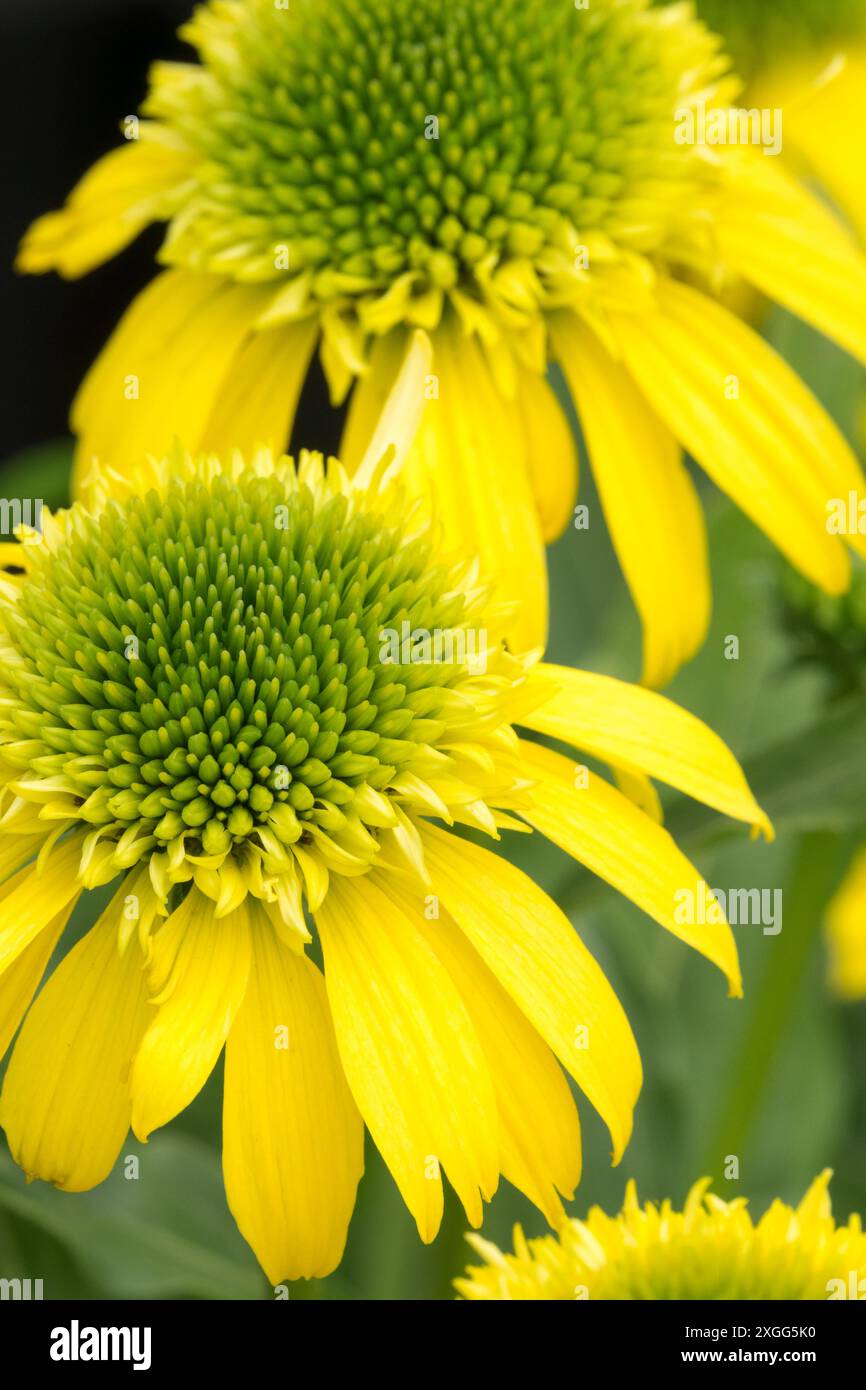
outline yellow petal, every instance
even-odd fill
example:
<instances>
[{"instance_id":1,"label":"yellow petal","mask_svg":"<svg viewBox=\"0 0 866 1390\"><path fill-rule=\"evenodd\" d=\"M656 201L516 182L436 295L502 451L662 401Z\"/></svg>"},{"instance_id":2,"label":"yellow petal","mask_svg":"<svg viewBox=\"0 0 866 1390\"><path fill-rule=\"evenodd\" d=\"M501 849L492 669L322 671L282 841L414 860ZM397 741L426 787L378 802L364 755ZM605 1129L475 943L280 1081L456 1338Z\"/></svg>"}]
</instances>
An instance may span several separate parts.
<instances>
[{"instance_id":1,"label":"yellow petal","mask_svg":"<svg viewBox=\"0 0 866 1390\"><path fill-rule=\"evenodd\" d=\"M353 389L339 453L340 458L350 475L355 476L374 436L389 396L398 378L407 350L408 336L404 329L396 329L376 339L371 347L368 372L358 380Z\"/></svg>"},{"instance_id":2,"label":"yellow petal","mask_svg":"<svg viewBox=\"0 0 866 1390\"><path fill-rule=\"evenodd\" d=\"M619 790L643 812L658 824L662 824L664 819L663 810L658 792L651 780L644 774L626 770L613 764L612 769Z\"/></svg>"},{"instance_id":3,"label":"yellow petal","mask_svg":"<svg viewBox=\"0 0 866 1390\"><path fill-rule=\"evenodd\" d=\"M660 694L605 676L544 663L531 672L527 686L541 697L538 707L520 720L522 724L631 771L643 773L671 785L727 815L756 827L772 837L770 822L753 797L740 766L724 742L707 725Z\"/></svg>"},{"instance_id":4,"label":"yellow petal","mask_svg":"<svg viewBox=\"0 0 866 1390\"><path fill-rule=\"evenodd\" d=\"M28 1012L10 1059L0 1102L0 1124L5 1130L14 1159L29 1177L47 1180L68 1191L85 1191L102 1181L111 1171L129 1127L131 1110L129 1074L133 1054L148 1020L142 955L131 945L122 956L118 948L118 928L126 898L123 886L95 925L57 967Z\"/></svg>"},{"instance_id":5,"label":"yellow petal","mask_svg":"<svg viewBox=\"0 0 866 1390\"><path fill-rule=\"evenodd\" d=\"M32 940L30 944L0 976L0 1060L2 1060L36 992L55 947L72 911L71 903Z\"/></svg>"},{"instance_id":6,"label":"yellow petal","mask_svg":"<svg viewBox=\"0 0 866 1390\"><path fill-rule=\"evenodd\" d=\"M203 452L213 452L224 458L238 448L247 458L259 447L271 448L278 457L287 450L298 401L318 335L316 319L309 318L269 331L257 332L246 341L228 373L198 445Z\"/></svg>"},{"instance_id":7,"label":"yellow petal","mask_svg":"<svg viewBox=\"0 0 866 1390\"><path fill-rule=\"evenodd\" d=\"M417 329L411 336L393 385L386 399L355 475L356 486L362 489L369 488L384 459L389 461L382 480L400 471L406 456L416 437L426 404L425 389L432 363L432 348L427 334Z\"/></svg>"},{"instance_id":8,"label":"yellow petal","mask_svg":"<svg viewBox=\"0 0 866 1390\"><path fill-rule=\"evenodd\" d=\"M533 808L522 813L525 819L550 840L634 902L654 920L716 964L728 978L731 995L741 995L742 987L736 944L726 920L689 924L683 906L705 900L707 885L665 829L645 815L611 785L589 771L576 786L574 763L556 752L521 740L520 764L537 778Z\"/></svg>"},{"instance_id":9,"label":"yellow petal","mask_svg":"<svg viewBox=\"0 0 866 1390\"><path fill-rule=\"evenodd\" d=\"M132 1128L137 1137L145 1142L152 1131L169 1122L194 1099L213 1069L245 993L250 962L249 922L245 906L217 920L213 902L193 888L152 939L152 950L148 968L148 983L151 999L158 1005L136 1055L132 1075Z\"/></svg>"},{"instance_id":10,"label":"yellow petal","mask_svg":"<svg viewBox=\"0 0 866 1390\"><path fill-rule=\"evenodd\" d=\"M45 838L45 834L27 835L0 832L0 883L3 887L0 892L5 889L8 877L35 857Z\"/></svg>"},{"instance_id":11,"label":"yellow petal","mask_svg":"<svg viewBox=\"0 0 866 1390\"><path fill-rule=\"evenodd\" d=\"M72 424L80 439L76 457L75 485L79 488L96 458L126 475L143 465L147 455L164 456L178 439L194 453L199 447L221 392L254 321L270 291L267 287L234 284L213 276L173 269L158 276L132 304L82 385L73 407Z\"/></svg>"},{"instance_id":12,"label":"yellow petal","mask_svg":"<svg viewBox=\"0 0 866 1390\"><path fill-rule=\"evenodd\" d=\"M866 363L866 260L854 241L822 202L770 160L756 155L721 196L713 223L724 260L758 289L825 333L859 360Z\"/></svg>"},{"instance_id":13,"label":"yellow petal","mask_svg":"<svg viewBox=\"0 0 866 1390\"><path fill-rule=\"evenodd\" d=\"M483 1197L491 1197L498 1180L497 1114L489 1072L469 1015L447 973L414 922L383 894L370 875L346 883L334 875L327 897L316 915L324 950L326 982L344 1069L359 1109L414 1218L423 1241L428 1242L436 1235L442 1216L441 1165L458 1194L472 1226L481 1224Z\"/></svg>"},{"instance_id":14,"label":"yellow petal","mask_svg":"<svg viewBox=\"0 0 866 1390\"><path fill-rule=\"evenodd\" d=\"M572 519L577 492L579 468L577 449L570 425L552 389L543 377L521 366L517 373L517 388L515 400L523 428L528 469L544 541L549 544L560 537Z\"/></svg>"},{"instance_id":15,"label":"yellow petal","mask_svg":"<svg viewBox=\"0 0 866 1390\"><path fill-rule=\"evenodd\" d=\"M643 682L652 686L664 685L697 650L706 636L711 603L705 527L699 501L674 437L650 407L626 370L614 360L575 315L562 313L555 320L553 343L575 400L611 538L643 623L644 641Z\"/></svg>"},{"instance_id":16,"label":"yellow petal","mask_svg":"<svg viewBox=\"0 0 866 1390\"><path fill-rule=\"evenodd\" d=\"M223 1128L223 1167L228 1204L240 1228L273 1285L285 1279L324 1277L336 1267L342 1256L358 1183L363 1171L363 1126L342 1073L322 975L312 962L281 944L259 906L251 904L252 962L246 995L231 1030L226 1047Z\"/></svg>"},{"instance_id":17,"label":"yellow petal","mask_svg":"<svg viewBox=\"0 0 866 1390\"><path fill-rule=\"evenodd\" d=\"M170 215L177 190L181 189L195 158L190 152L148 139L137 139L103 156L81 179L62 210L38 218L24 238L17 261L17 269L32 274L54 269L67 278L76 278L117 254L150 222Z\"/></svg>"},{"instance_id":18,"label":"yellow petal","mask_svg":"<svg viewBox=\"0 0 866 1390\"><path fill-rule=\"evenodd\" d=\"M495 976L580 1086L607 1124L613 1142L614 1160L619 1161L630 1136L634 1106L641 1086L641 1063L627 1018L603 973L557 905L526 875L497 855L432 826L425 827L422 836L437 895Z\"/></svg>"},{"instance_id":19,"label":"yellow petal","mask_svg":"<svg viewBox=\"0 0 866 1390\"><path fill-rule=\"evenodd\" d=\"M516 649L529 649L545 643L547 627L547 581L544 545L527 462L525 440L519 408L499 393L477 342L461 336L454 326L437 330L433 336L433 373L438 396L428 400L413 447L409 451L402 473L409 489L428 500L444 531L443 544L466 557L479 556L482 580L495 583L495 598L515 605L508 632ZM369 439L370 428L393 381L395 346L389 339L373 350L369 374L354 392L346 433L347 467L352 469Z\"/></svg>"},{"instance_id":20,"label":"yellow petal","mask_svg":"<svg viewBox=\"0 0 866 1390\"><path fill-rule=\"evenodd\" d=\"M836 203L851 218L862 239L866 239L866 148L862 139L863 106L866 89L866 46L848 43L843 54L830 50L808 54L801 63L785 63L784 69L767 73L757 97L756 105L783 108L785 145L804 160Z\"/></svg>"},{"instance_id":21,"label":"yellow petal","mask_svg":"<svg viewBox=\"0 0 866 1390\"><path fill-rule=\"evenodd\" d=\"M34 865L28 865L5 883L0 891L2 922L0 926L0 974L4 971L48 924L66 907L74 903L83 889L77 875L82 849L82 836L76 836L56 847L42 871Z\"/></svg>"},{"instance_id":22,"label":"yellow petal","mask_svg":"<svg viewBox=\"0 0 866 1390\"><path fill-rule=\"evenodd\" d=\"M843 545L827 531L828 501L863 482L856 460L835 426L797 376L768 345L729 311L692 288L667 282L657 289L657 313L611 314L611 320L631 374L668 427L717 483L760 526L788 559L815 583L833 594L846 590L851 570Z\"/></svg>"},{"instance_id":23,"label":"yellow petal","mask_svg":"<svg viewBox=\"0 0 866 1390\"><path fill-rule=\"evenodd\" d=\"M570 1199L581 1176L581 1139L577 1110L567 1082L550 1049L508 995L451 918L443 912L431 921L424 916L424 899L413 899L391 879L382 879L386 893L413 919L449 974L465 1005L483 1050L492 1081L499 1120L502 1174L534 1202L554 1226L562 1219L563 1209L558 1192Z\"/></svg>"},{"instance_id":24,"label":"yellow petal","mask_svg":"<svg viewBox=\"0 0 866 1390\"><path fill-rule=\"evenodd\" d=\"M829 977L831 987L840 997L850 1000L866 998L866 850L861 850L854 860L840 887L828 907L826 915L826 932L830 958Z\"/></svg>"}]
</instances>

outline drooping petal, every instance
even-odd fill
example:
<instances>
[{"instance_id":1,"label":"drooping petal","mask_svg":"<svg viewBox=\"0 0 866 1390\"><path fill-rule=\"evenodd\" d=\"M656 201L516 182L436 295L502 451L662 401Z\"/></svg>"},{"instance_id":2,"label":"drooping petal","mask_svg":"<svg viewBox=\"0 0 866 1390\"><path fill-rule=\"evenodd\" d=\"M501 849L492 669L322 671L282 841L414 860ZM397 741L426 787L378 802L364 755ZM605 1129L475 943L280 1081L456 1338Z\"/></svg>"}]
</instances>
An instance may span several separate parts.
<instances>
[{"instance_id":1,"label":"drooping petal","mask_svg":"<svg viewBox=\"0 0 866 1390\"><path fill-rule=\"evenodd\" d=\"M625 369L611 359L602 345L574 314L561 314L556 318L553 342L579 413L610 535L642 620L644 635L643 682L655 686L663 686L698 649L707 633L711 603L706 537L701 507L675 439L658 418Z\"/></svg>"},{"instance_id":2,"label":"drooping petal","mask_svg":"<svg viewBox=\"0 0 866 1390\"><path fill-rule=\"evenodd\" d=\"M768 71L756 96L756 105L784 109L784 134L786 145L809 165L821 184L852 221L862 237L866 240L866 148L861 137L863 94L866 89L866 46L847 43L843 53L838 50L806 55L802 63L785 62L783 71Z\"/></svg>"},{"instance_id":3,"label":"drooping petal","mask_svg":"<svg viewBox=\"0 0 866 1390\"><path fill-rule=\"evenodd\" d=\"M217 277L184 270L170 270L157 277L135 300L85 379L73 406L72 425L80 437L76 458L75 485L79 488L96 458L125 473L142 465L148 455L166 455L178 438L194 453L200 446L228 374L270 292L267 287L231 283Z\"/></svg>"},{"instance_id":4,"label":"drooping petal","mask_svg":"<svg viewBox=\"0 0 866 1390\"><path fill-rule=\"evenodd\" d=\"M368 876L352 880L349 889L336 875L316 917L323 943L326 982L344 1069L357 1105L414 1218L423 1241L428 1242L436 1235L442 1216L441 1165L458 1194L472 1226L481 1224L483 1197L490 1198L498 1180L498 1124L492 1085L482 1049L466 1008L447 973L414 921L389 900Z\"/></svg>"},{"instance_id":5,"label":"drooping petal","mask_svg":"<svg viewBox=\"0 0 866 1390\"><path fill-rule=\"evenodd\" d=\"M436 893L494 975L580 1086L607 1124L613 1143L615 1162L621 1157L631 1133L633 1111L641 1083L641 1063L627 1018L603 973L557 905L525 874L493 853L430 825L421 834Z\"/></svg>"},{"instance_id":6,"label":"drooping petal","mask_svg":"<svg viewBox=\"0 0 866 1390\"><path fill-rule=\"evenodd\" d=\"M629 770L643 773L675 787L719 811L773 835L770 823L751 793L740 766L724 742L704 723L660 694L606 676L545 663L533 669L527 685L542 696L537 707L521 718L521 724Z\"/></svg>"},{"instance_id":7,"label":"drooping petal","mask_svg":"<svg viewBox=\"0 0 866 1390\"><path fill-rule=\"evenodd\" d=\"M438 329L433 336L435 391L426 404L414 445L409 451L403 472L411 490L427 498L444 531L443 544L451 550L480 558L482 578L495 584L495 598L515 604L509 631L516 648L529 649L545 643L547 627L547 579L543 539L527 461L525 435L518 406L500 394L478 344L451 327ZM370 439L370 426L382 410L400 357L393 336L374 348L369 372L354 392L344 442L347 468L354 469Z\"/></svg>"},{"instance_id":8,"label":"drooping petal","mask_svg":"<svg viewBox=\"0 0 866 1390\"><path fill-rule=\"evenodd\" d=\"M572 517L578 486L579 464L575 439L568 421L549 383L534 371L520 366L517 371L517 389L515 399L523 426L529 475L538 511L543 540L546 544L555 541L563 533Z\"/></svg>"},{"instance_id":9,"label":"drooping petal","mask_svg":"<svg viewBox=\"0 0 866 1390\"><path fill-rule=\"evenodd\" d=\"M772 160L756 156L745 161L735 181L721 194L714 220L715 231L724 260L757 288L826 334L862 362L866 363L866 259L854 241L825 205L802 184L790 177Z\"/></svg>"},{"instance_id":10,"label":"drooping petal","mask_svg":"<svg viewBox=\"0 0 866 1390\"><path fill-rule=\"evenodd\" d=\"M245 343L227 375L199 443L202 452L214 452L226 459L233 449L239 449L247 458L259 447L271 448L277 457L287 449L298 401L319 331L313 317L273 329L256 332Z\"/></svg>"},{"instance_id":11,"label":"drooping petal","mask_svg":"<svg viewBox=\"0 0 866 1390\"><path fill-rule=\"evenodd\" d=\"M334 1269L342 1257L358 1184L363 1171L363 1125L343 1076L322 976L313 962L282 945L261 909L252 905L252 964L245 998L232 1027L226 1047L223 1128L223 1167L228 1204L242 1232L274 1285L284 1279L324 1277Z\"/></svg>"},{"instance_id":12,"label":"drooping petal","mask_svg":"<svg viewBox=\"0 0 866 1390\"><path fill-rule=\"evenodd\" d=\"M761 527L793 565L829 593L843 592L849 582L850 568L843 545L827 530L828 502L864 485L856 460L838 430L796 374L765 342L728 310L686 285L664 282L657 289L657 312L610 315L627 367L650 402L674 434L717 483ZM866 548L866 539L852 537L852 545Z\"/></svg>"},{"instance_id":13,"label":"drooping petal","mask_svg":"<svg viewBox=\"0 0 866 1390\"><path fill-rule=\"evenodd\" d=\"M10 875L34 858L46 837L42 835L21 835L12 833L0 835L0 885L5 888ZM24 548L16 545L16 549Z\"/></svg>"},{"instance_id":14,"label":"drooping petal","mask_svg":"<svg viewBox=\"0 0 866 1390\"><path fill-rule=\"evenodd\" d=\"M523 812L524 818L549 839L625 895L662 926L706 956L726 974L732 996L743 992L735 940L719 909L703 924L694 920L698 913L688 913L688 904L706 900L707 885L676 844L672 837L606 781L587 771L579 786L575 785L574 764L556 752L521 740L520 763L539 779L532 809Z\"/></svg>"},{"instance_id":15,"label":"drooping petal","mask_svg":"<svg viewBox=\"0 0 866 1390\"><path fill-rule=\"evenodd\" d=\"M148 986L152 1003L157 1006L135 1057L132 1074L132 1128L137 1137L145 1142L152 1131L169 1122L194 1099L213 1069L244 995L250 964L249 918L245 906L216 919L213 902L194 888L154 936L148 968Z\"/></svg>"},{"instance_id":16,"label":"drooping petal","mask_svg":"<svg viewBox=\"0 0 866 1390\"><path fill-rule=\"evenodd\" d=\"M69 903L30 943L0 976L0 1061L5 1054L38 988L54 949L67 922L72 908Z\"/></svg>"},{"instance_id":17,"label":"drooping petal","mask_svg":"<svg viewBox=\"0 0 866 1390\"><path fill-rule=\"evenodd\" d=\"M118 928L126 897L123 886L95 925L57 967L28 1012L10 1059L0 1099L0 1124L5 1130L14 1159L29 1177L49 1181L69 1192L88 1190L103 1180L113 1167L130 1124L131 1106L129 1075L133 1055L149 1018L141 952L132 943L122 955L118 948Z\"/></svg>"},{"instance_id":18,"label":"drooping petal","mask_svg":"<svg viewBox=\"0 0 866 1390\"><path fill-rule=\"evenodd\" d=\"M102 157L81 179L62 210L42 216L32 226L23 240L16 267L26 273L41 273L54 268L66 278L76 278L119 253L150 222L170 215L196 156L190 152L163 139L136 139Z\"/></svg>"},{"instance_id":19,"label":"drooping petal","mask_svg":"<svg viewBox=\"0 0 866 1390\"><path fill-rule=\"evenodd\" d=\"M444 911L429 921L424 914L424 899L414 899L393 880L384 880L385 892L415 921L458 989L482 1046L493 1085L499 1120L502 1174L534 1202L554 1226L563 1216L559 1192L570 1199L579 1181L581 1170L581 1139L577 1109L564 1076L550 1049L500 984L454 921Z\"/></svg>"},{"instance_id":20,"label":"drooping petal","mask_svg":"<svg viewBox=\"0 0 866 1390\"><path fill-rule=\"evenodd\" d=\"M392 386L369 438L355 476L355 485L359 488L369 488L384 459L389 460L382 480L399 471L416 437L426 404L425 389L432 363L432 350L429 338L422 330L416 330L410 338Z\"/></svg>"},{"instance_id":21,"label":"drooping petal","mask_svg":"<svg viewBox=\"0 0 866 1390\"><path fill-rule=\"evenodd\" d=\"M54 849L46 865L41 868L29 864L4 883L0 892L2 919L0 926L0 973L7 969L50 922L65 908L72 905L83 889L77 875L82 849L82 836L74 836Z\"/></svg>"}]
</instances>

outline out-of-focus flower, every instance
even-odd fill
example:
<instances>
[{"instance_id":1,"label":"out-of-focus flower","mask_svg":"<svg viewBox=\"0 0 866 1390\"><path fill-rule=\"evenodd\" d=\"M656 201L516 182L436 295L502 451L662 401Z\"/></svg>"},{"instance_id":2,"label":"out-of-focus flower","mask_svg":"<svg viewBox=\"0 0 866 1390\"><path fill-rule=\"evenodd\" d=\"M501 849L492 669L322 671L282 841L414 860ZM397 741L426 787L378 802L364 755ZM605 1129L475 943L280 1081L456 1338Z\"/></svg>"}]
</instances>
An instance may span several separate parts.
<instances>
[{"instance_id":1,"label":"out-of-focus flower","mask_svg":"<svg viewBox=\"0 0 866 1390\"><path fill-rule=\"evenodd\" d=\"M648 0L595 0L586 8L537 0L374 0L212 1L183 30L202 63L157 63L137 137L96 164L60 211L39 219L26 238L18 261L23 270L78 276L117 252L152 220L170 224L159 259L169 267L135 302L83 385L74 408L80 479L98 458L128 471L182 437L192 449L283 448L312 353L318 346L336 404L352 393L342 457L353 471L419 327L434 345L427 406L405 475L416 493L432 493L449 542L477 555L503 597L516 599L509 632L518 650L544 642L546 627L545 543L572 519L577 463L566 419L543 373L551 361L562 368L582 425L610 533L644 625L644 681L662 685L702 643L710 616L710 586L702 510L681 456L683 446L807 577L834 594L844 591L850 574L846 540L826 529L826 500L866 486L846 442L795 373L718 298L728 281L742 277L866 360L866 262L834 215L786 173L734 100L738 89L716 39L684 4L652 9ZM866 537L846 539L866 554Z\"/></svg>"},{"instance_id":2,"label":"out-of-focus flower","mask_svg":"<svg viewBox=\"0 0 866 1390\"><path fill-rule=\"evenodd\" d=\"M866 239L866 147L861 136L866 118L866 8L861 0L698 0L698 13L724 38L739 72L749 83L749 103L784 109L786 154L801 163L801 173L818 179Z\"/></svg>"},{"instance_id":3,"label":"out-of-focus flower","mask_svg":"<svg viewBox=\"0 0 866 1390\"><path fill-rule=\"evenodd\" d=\"M761 1219L754 1223L744 1198L726 1202L709 1192L709 1178L694 1184L681 1212L670 1203L639 1205L635 1184L629 1183L622 1211L613 1218L595 1206L585 1222L569 1220L557 1235L526 1241L519 1226L515 1229L513 1255L474 1235L469 1240L486 1263L469 1269L455 1284L462 1297L472 1300L822 1300L866 1297L866 1241L859 1216L853 1215L846 1225L836 1225L829 1200L829 1169L816 1179L797 1209L775 1200Z\"/></svg>"}]
</instances>

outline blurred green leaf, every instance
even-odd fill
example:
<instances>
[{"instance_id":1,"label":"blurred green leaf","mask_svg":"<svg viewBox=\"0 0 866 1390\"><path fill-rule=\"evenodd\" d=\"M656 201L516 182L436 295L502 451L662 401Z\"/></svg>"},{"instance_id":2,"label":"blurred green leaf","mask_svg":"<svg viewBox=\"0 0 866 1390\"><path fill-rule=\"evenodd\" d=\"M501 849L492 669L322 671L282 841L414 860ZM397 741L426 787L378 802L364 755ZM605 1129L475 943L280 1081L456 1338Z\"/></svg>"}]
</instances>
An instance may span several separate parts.
<instances>
[{"instance_id":1,"label":"blurred green leaf","mask_svg":"<svg viewBox=\"0 0 866 1390\"><path fill-rule=\"evenodd\" d=\"M70 480L74 447L72 439L61 439L35 446L3 460L0 466L0 489L7 497L38 497L52 510L68 505Z\"/></svg>"},{"instance_id":2,"label":"blurred green leaf","mask_svg":"<svg viewBox=\"0 0 866 1390\"><path fill-rule=\"evenodd\" d=\"M743 760L744 771L756 796L772 820L777 831L826 831L845 832L866 823L866 702L859 696L824 713L811 727ZM692 845L732 833L733 828L708 807L687 804L685 798L679 798L667 817L668 828L681 843Z\"/></svg>"},{"instance_id":3,"label":"blurred green leaf","mask_svg":"<svg viewBox=\"0 0 866 1390\"><path fill-rule=\"evenodd\" d=\"M237 1230L225 1204L218 1154L189 1136L167 1133L158 1135L146 1147L129 1142L109 1179L91 1192L71 1195L40 1183L27 1185L23 1175L6 1154L0 1155L0 1213L6 1213L53 1238L74 1259L88 1284L100 1288L103 1297L155 1298L257 1299L270 1293L254 1257ZM45 1296L51 1298L50 1275L37 1263L13 1272L19 1277L46 1278ZM136 1156L140 1175L134 1179L123 1176L127 1156ZM10 1253L4 1250L3 1267L9 1266Z\"/></svg>"}]
</instances>

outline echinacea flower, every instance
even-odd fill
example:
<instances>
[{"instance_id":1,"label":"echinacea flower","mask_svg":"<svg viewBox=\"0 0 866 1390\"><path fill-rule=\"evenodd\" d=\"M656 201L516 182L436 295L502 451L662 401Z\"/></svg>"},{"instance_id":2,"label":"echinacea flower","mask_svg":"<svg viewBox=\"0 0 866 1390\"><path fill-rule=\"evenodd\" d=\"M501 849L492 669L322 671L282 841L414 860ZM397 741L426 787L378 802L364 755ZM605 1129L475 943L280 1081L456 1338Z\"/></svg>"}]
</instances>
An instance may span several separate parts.
<instances>
[{"instance_id":1,"label":"echinacea flower","mask_svg":"<svg viewBox=\"0 0 866 1390\"><path fill-rule=\"evenodd\" d=\"M594 1206L585 1221L569 1220L557 1235L527 1241L519 1226L515 1228L513 1255L474 1235L468 1239L486 1263L468 1269L465 1277L454 1282L460 1294L468 1300L764 1300L777 1301L866 1299L866 1240L859 1215L852 1215L846 1225L835 1225L829 1194L829 1169L814 1182L796 1209L776 1200L756 1223L743 1197L726 1202L709 1191L710 1178L694 1184L681 1212L669 1202L640 1206L634 1182L628 1184L623 1210L613 1218Z\"/></svg>"},{"instance_id":2,"label":"echinacea flower","mask_svg":"<svg viewBox=\"0 0 866 1390\"><path fill-rule=\"evenodd\" d=\"M722 917L690 928L677 921L676 894L703 881L660 824L599 774L517 733L515 725L550 736L615 767L633 790L658 777L736 819L770 830L729 749L699 721L651 691L511 653L502 640L503 616L479 581L477 562L443 561L423 503L407 504L386 460L363 465L351 482L335 460L192 457L180 452L136 470L136 483L100 469L71 510L44 517L41 543L5 548L0 613L0 869L0 1053L23 1021L0 1096L0 1121L22 1170L72 1192L93 1187L111 1171L129 1128L143 1141L194 1099L226 1046L223 1157L228 1205L271 1280L327 1274L339 1262L361 1172L365 1121L426 1241L434 1238L443 1212L442 1169L476 1226L502 1172L555 1221L581 1173L577 1111L557 1058L608 1123L616 1160L628 1141L642 1070L630 1027L610 985L564 915L527 875L458 832L537 829L722 968L734 994L741 990L735 943ZM69 951L31 1002L80 893L112 883L115 893L93 928ZM314 925L325 973L306 952Z\"/></svg>"},{"instance_id":3,"label":"echinacea flower","mask_svg":"<svg viewBox=\"0 0 866 1390\"><path fill-rule=\"evenodd\" d=\"M739 72L748 82L748 103L784 109L786 155L801 162L803 172L817 178L866 239L866 151L862 135L866 112L866 7L861 0L698 0L698 14L724 38Z\"/></svg>"},{"instance_id":4,"label":"echinacea flower","mask_svg":"<svg viewBox=\"0 0 866 1390\"><path fill-rule=\"evenodd\" d=\"M707 139L708 126L738 129L729 107L739 89L716 40L685 4L653 9L649 0L595 0L588 6L534 0L407 0L211 0L181 31L202 62L156 64L142 122L127 122L128 143L93 166L60 212L39 219L25 239L18 266L76 277L116 253L152 220L169 223L160 259L167 268L134 303L86 380L73 407L80 479L97 459L125 471L181 438L194 450L284 448L309 361L317 345L336 405L351 397L342 457L352 473L418 328L434 345L424 418L405 473L417 494L433 492L448 541L481 561L512 609L510 635L517 650L543 643L546 626L545 544L571 520L578 469L567 420L543 373L558 362L577 408L612 539L644 625L644 682L662 685L702 643L710 616L710 587L703 516L683 447L810 579L836 594L849 582L847 541L826 531L826 500L865 484L859 466L836 428L794 372L716 297L731 278L743 277L866 361L866 263L840 222L763 151Z\"/></svg>"}]
</instances>

